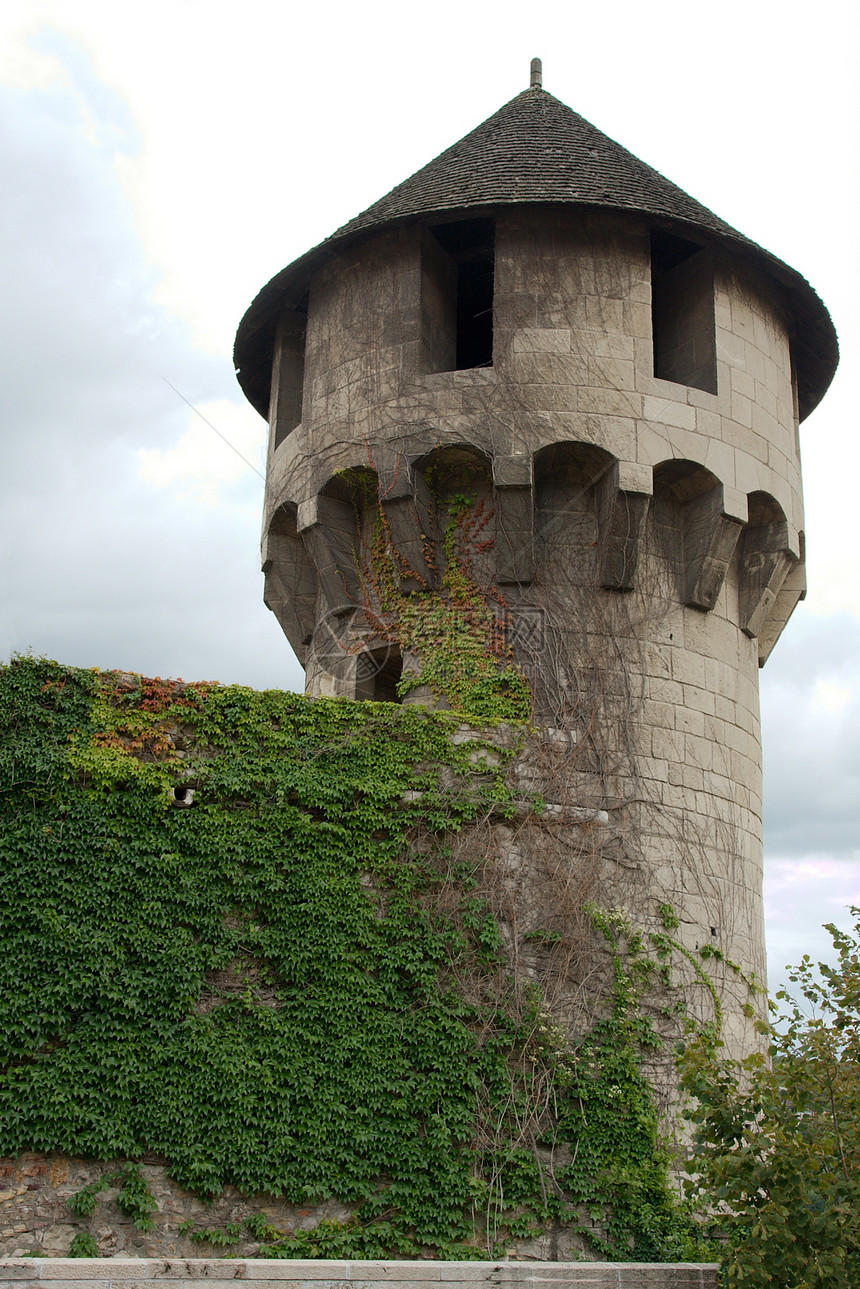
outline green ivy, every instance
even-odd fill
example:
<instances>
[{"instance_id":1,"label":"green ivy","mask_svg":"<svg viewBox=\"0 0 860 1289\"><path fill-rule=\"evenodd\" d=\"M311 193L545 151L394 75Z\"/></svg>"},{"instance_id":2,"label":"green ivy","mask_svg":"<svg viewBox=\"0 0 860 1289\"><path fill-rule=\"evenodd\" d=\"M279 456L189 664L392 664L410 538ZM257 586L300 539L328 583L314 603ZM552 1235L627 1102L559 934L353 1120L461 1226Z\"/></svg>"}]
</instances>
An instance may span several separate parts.
<instances>
[{"instance_id":1,"label":"green ivy","mask_svg":"<svg viewBox=\"0 0 860 1289\"><path fill-rule=\"evenodd\" d=\"M3 811L0 898L6 938L0 968L0 1152L53 1151L105 1160L163 1156L177 1182L207 1199L231 1184L250 1197L266 1194L303 1207L334 1200L354 1210L348 1223L321 1222L310 1231L278 1231L260 1214L251 1229L266 1256L480 1257L560 1221L576 1228L601 1252L619 1259L676 1258L692 1248L687 1214L676 1201L639 1052L654 1040L637 1007L649 976L640 939L595 910L615 973L603 1018L575 1048L553 1025L538 995L524 1017L495 999L491 1014L457 980L504 975L500 931L464 866L450 868L460 893L455 915L441 916L431 898L452 832L511 800L498 747L495 769L474 770L475 741L455 745L450 736L463 717L406 707L103 674L23 657L0 671L0 799ZM548 1141L515 1147L514 1129L548 1079L553 1091L553 1143L566 1145L569 1162L549 1186L540 1159ZM136 1163L121 1170L116 1204L145 1231L156 1206ZM104 1178L69 1202L79 1219L91 1216ZM496 1123L496 1146L473 1152L480 1115ZM237 1233L230 1226L205 1228L191 1237L229 1246ZM176 786L195 789L191 809L172 802Z\"/></svg>"},{"instance_id":2,"label":"green ivy","mask_svg":"<svg viewBox=\"0 0 860 1289\"><path fill-rule=\"evenodd\" d=\"M108 1177L104 1176L96 1181L87 1185L70 1197L67 1202L69 1208L75 1216L81 1219L87 1219L93 1216L96 1208L98 1195L108 1189L111 1181Z\"/></svg>"},{"instance_id":3,"label":"green ivy","mask_svg":"<svg viewBox=\"0 0 860 1289\"><path fill-rule=\"evenodd\" d=\"M72 1239L68 1253L68 1258L96 1258L100 1256L97 1244L93 1236L88 1232L78 1232Z\"/></svg>"},{"instance_id":4,"label":"green ivy","mask_svg":"<svg viewBox=\"0 0 860 1289\"><path fill-rule=\"evenodd\" d=\"M196 1243L208 1243L215 1246L228 1247L238 1244L242 1237L242 1226L237 1223L228 1223L221 1228L204 1228L180 1232L189 1234L192 1241Z\"/></svg>"},{"instance_id":5,"label":"green ivy","mask_svg":"<svg viewBox=\"0 0 860 1289\"><path fill-rule=\"evenodd\" d=\"M125 1215L132 1218L136 1227L143 1232L154 1230L154 1223L151 1214L157 1211L157 1203L152 1195L147 1182L143 1177L138 1166L132 1162L127 1162L118 1178L122 1184L116 1199L116 1204Z\"/></svg>"},{"instance_id":6,"label":"green ivy","mask_svg":"<svg viewBox=\"0 0 860 1289\"><path fill-rule=\"evenodd\" d=\"M678 1202L671 1183L672 1153L661 1143L653 1092L641 1068L641 1050L661 1047L660 1039L643 1013L642 1002L660 972L660 960L650 957L643 941L623 912L591 908L591 914L610 951L614 981L610 1009L573 1053L565 1052L560 1034L552 1039L558 1047L558 1081L565 1091L565 1111L559 1125L566 1139L577 1143L578 1149L562 1178L570 1200L604 1225L601 1235L580 1225L581 1233L606 1255L615 1258L626 1245L635 1260L657 1262L695 1260L703 1255L703 1242L691 1225L691 1209Z\"/></svg>"},{"instance_id":7,"label":"green ivy","mask_svg":"<svg viewBox=\"0 0 860 1289\"><path fill-rule=\"evenodd\" d=\"M157 1204L138 1166L129 1160L119 1172L104 1175L72 1195L66 1203L74 1215L81 1219L91 1218L95 1211L98 1195L108 1189L111 1184L121 1183L116 1199L117 1207L127 1216L132 1218L136 1227L143 1232L148 1232L155 1228L151 1216L157 1209Z\"/></svg>"},{"instance_id":8,"label":"green ivy","mask_svg":"<svg viewBox=\"0 0 860 1289\"><path fill-rule=\"evenodd\" d=\"M436 700L476 720L526 721L531 717L532 699L528 681L514 659L513 648L506 636L507 606L496 585L483 586L474 568L476 558L493 543L484 536L492 512L473 497L460 493L445 500L448 519L442 539L442 566L437 590L424 583L392 543L390 528L377 498L364 493L364 506L373 518L373 533L359 563L365 614L374 637L390 641L418 662L418 671L404 672L397 689L401 698L418 689L430 688ZM421 587L404 593L400 583L404 576ZM353 483L361 489L362 478L353 477Z\"/></svg>"}]
</instances>

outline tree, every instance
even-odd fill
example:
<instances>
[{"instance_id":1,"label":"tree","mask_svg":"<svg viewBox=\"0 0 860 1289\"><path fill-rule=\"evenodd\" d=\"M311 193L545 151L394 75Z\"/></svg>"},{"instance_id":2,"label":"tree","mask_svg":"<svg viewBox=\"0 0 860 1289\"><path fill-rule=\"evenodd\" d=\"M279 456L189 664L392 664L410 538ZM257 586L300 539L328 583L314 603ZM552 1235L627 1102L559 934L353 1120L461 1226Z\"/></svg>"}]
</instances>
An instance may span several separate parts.
<instances>
[{"instance_id":1,"label":"tree","mask_svg":"<svg viewBox=\"0 0 860 1289\"><path fill-rule=\"evenodd\" d=\"M728 1285L760 1289L855 1289L860 1283L860 909L854 907L855 931L847 934L828 924L838 965L818 964L817 972L808 955L789 977L801 999L781 990L770 1007L775 1018L767 1028L771 1041L769 1058L756 1054L739 1063L724 1058L715 1034L699 1034L680 1057L683 1086L694 1100L690 1116L696 1126L697 1174L687 1185L698 1206L710 1213L725 1244L723 1271Z\"/></svg>"}]
</instances>

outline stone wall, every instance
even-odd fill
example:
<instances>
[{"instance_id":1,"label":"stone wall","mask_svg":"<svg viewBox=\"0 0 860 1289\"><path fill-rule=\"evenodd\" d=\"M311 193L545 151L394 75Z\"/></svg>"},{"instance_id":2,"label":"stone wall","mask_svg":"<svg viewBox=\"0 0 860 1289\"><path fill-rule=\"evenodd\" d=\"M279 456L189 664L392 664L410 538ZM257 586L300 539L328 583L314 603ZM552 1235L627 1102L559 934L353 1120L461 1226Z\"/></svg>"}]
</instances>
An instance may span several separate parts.
<instances>
[{"instance_id":1,"label":"stone wall","mask_svg":"<svg viewBox=\"0 0 860 1289\"><path fill-rule=\"evenodd\" d=\"M755 269L714 252L714 295L718 388L715 394L654 376L648 229L637 216L529 211L500 214L496 226L495 342L493 367L425 374L421 338L421 240L417 233L382 233L322 269L311 290L302 421L269 455L267 514L287 499L299 504L314 495L340 468L367 465L367 444L416 456L443 442L468 442L495 456L530 451L561 440L594 443L621 460L653 468L668 459L690 459L708 467L725 486L747 494L761 489L775 496L795 530L803 528L800 471L787 323L773 289Z\"/></svg>"},{"instance_id":2,"label":"stone wall","mask_svg":"<svg viewBox=\"0 0 860 1289\"><path fill-rule=\"evenodd\" d=\"M153 1231L142 1233L115 1203L120 1186L114 1183L96 1197L95 1212L90 1219L78 1219L70 1209L67 1201L84 1187L116 1172L124 1161L100 1162L65 1156L32 1153L0 1160L0 1258L32 1257L63 1258L78 1232L91 1233L103 1258L170 1256L193 1258L214 1251L211 1243L195 1241L180 1229L187 1225L194 1229L221 1229L232 1223L240 1227L240 1236L230 1248L235 1255L244 1256L258 1252L259 1244L242 1225L250 1215L264 1211L280 1229L307 1229L326 1219L345 1220L351 1214L348 1208L333 1202L302 1209L268 1197L249 1200L229 1185L213 1201L206 1203L171 1180L164 1163L150 1158L140 1169L159 1208L153 1215Z\"/></svg>"},{"instance_id":3,"label":"stone wall","mask_svg":"<svg viewBox=\"0 0 860 1289\"><path fill-rule=\"evenodd\" d=\"M456 1285L584 1285L605 1289L717 1289L717 1268L710 1264L665 1265L546 1261L553 1236L536 1243L531 1258L524 1247L516 1260L466 1262L450 1261L396 1262L265 1259L253 1257L259 1247L246 1230L225 1259L205 1255L217 1252L212 1244L196 1242L180 1230L184 1223L199 1229L238 1225L263 1207L276 1226L307 1230L322 1219L346 1219L350 1211L335 1203L302 1209L268 1198L264 1204L244 1198L230 1186L211 1203L205 1203L171 1182L162 1163L144 1163L141 1170L158 1204L152 1233L142 1233L116 1206L116 1186L98 1195L96 1212L90 1221L76 1219L66 1204L71 1195L111 1170L111 1165L54 1155L29 1154L0 1162L0 1289L35 1289L44 1280L54 1289L71 1289L91 1283L109 1287L112 1280L130 1289L149 1279L186 1288L187 1282L262 1281L262 1289L293 1285L311 1289L320 1281L326 1289L357 1281L366 1289L381 1283L399 1288L432 1281ZM70 1259L65 1256L75 1234L86 1229L96 1238L102 1259ZM561 1257L577 1257L578 1251L562 1240Z\"/></svg>"}]
</instances>

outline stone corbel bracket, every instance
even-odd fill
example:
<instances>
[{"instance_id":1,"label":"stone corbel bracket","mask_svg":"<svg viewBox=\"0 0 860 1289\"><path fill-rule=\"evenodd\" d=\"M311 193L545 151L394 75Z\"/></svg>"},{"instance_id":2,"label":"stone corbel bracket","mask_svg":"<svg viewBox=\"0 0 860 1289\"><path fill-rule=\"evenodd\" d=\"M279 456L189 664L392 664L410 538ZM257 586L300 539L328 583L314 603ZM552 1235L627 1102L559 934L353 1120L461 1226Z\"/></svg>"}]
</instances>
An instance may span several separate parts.
<instances>
[{"instance_id":1,"label":"stone corbel bracket","mask_svg":"<svg viewBox=\"0 0 860 1289\"><path fill-rule=\"evenodd\" d=\"M641 553L645 525L653 489L653 473L650 467L630 462L616 461L596 484L598 524L599 570L601 585L607 590L628 591L634 589L637 569Z\"/></svg>"},{"instance_id":2,"label":"stone corbel bracket","mask_svg":"<svg viewBox=\"0 0 860 1289\"><path fill-rule=\"evenodd\" d=\"M319 585L329 611L335 613L347 613L361 603L361 591L356 560L356 551L358 536L354 509L349 502L319 494L298 505L297 529L315 569Z\"/></svg>"},{"instance_id":3,"label":"stone corbel bracket","mask_svg":"<svg viewBox=\"0 0 860 1289\"><path fill-rule=\"evenodd\" d=\"M399 570L401 590L407 592L435 586L437 578L435 569L427 557L433 543L433 518L432 495L424 477L399 456L391 466L380 466L380 504L388 525L393 547L402 562Z\"/></svg>"},{"instance_id":4,"label":"stone corbel bracket","mask_svg":"<svg viewBox=\"0 0 860 1289\"><path fill-rule=\"evenodd\" d=\"M763 666L797 605L806 595L806 571L803 535L799 534L800 559L791 565L779 590L774 598L771 611L758 636L758 651L759 665Z\"/></svg>"},{"instance_id":5,"label":"stone corbel bracket","mask_svg":"<svg viewBox=\"0 0 860 1289\"><path fill-rule=\"evenodd\" d=\"M782 599L781 611L785 621L796 603L805 592L800 535L784 518L775 518L760 522L751 522L746 529L740 544L739 577L740 628L749 636L760 639L759 662L764 663L777 637L782 625L777 626L777 603L790 574L794 574ZM785 601L791 600L790 609Z\"/></svg>"},{"instance_id":6,"label":"stone corbel bracket","mask_svg":"<svg viewBox=\"0 0 860 1289\"><path fill-rule=\"evenodd\" d=\"M684 507L683 524L684 571L683 603L706 612L712 610L717 601L742 531L748 520L747 498L736 490L718 485L687 501Z\"/></svg>"},{"instance_id":7,"label":"stone corbel bracket","mask_svg":"<svg viewBox=\"0 0 860 1289\"><path fill-rule=\"evenodd\" d=\"M297 530L295 506L285 502L275 513L264 536L262 546L262 570L264 574L264 602L275 615L302 665L315 628L317 592L315 571L304 544Z\"/></svg>"}]
</instances>

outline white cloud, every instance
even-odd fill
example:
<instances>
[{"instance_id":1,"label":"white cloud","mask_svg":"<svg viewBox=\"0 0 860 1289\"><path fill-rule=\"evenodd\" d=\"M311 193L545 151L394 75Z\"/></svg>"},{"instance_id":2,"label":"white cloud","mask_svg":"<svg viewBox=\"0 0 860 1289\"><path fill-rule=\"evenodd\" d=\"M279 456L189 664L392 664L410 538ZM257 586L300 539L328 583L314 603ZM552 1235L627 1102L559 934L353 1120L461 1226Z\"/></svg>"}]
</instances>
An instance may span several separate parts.
<instances>
[{"instance_id":1,"label":"white cloud","mask_svg":"<svg viewBox=\"0 0 860 1289\"><path fill-rule=\"evenodd\" d=\"M71 79L57 56L37 48L32 41L32 32L20 28L16 31L10 32L0 44L0 82L12 88L44 90L54 84L59 83L67 86L71 84Z\"/></svg>"},{"instance_id":2,"label":"white cloud","mask_svg":"<svg viewBox=\"0 0 860 1289\"><path fill-rule=\"evenodd\" d=\"M229 360L208 358L192 345L187 327L151 301L154 276L114 167L116 136L111 124L123 120L122 110L79 59L74 69L84 88L56 84L27 92L0 86L0 168L6 181L0 255L4 294L0 341L6 360L0 501L0 565L4 606L0 621L0 655L27 648L71 664L289 688L301 686L301 673L272 615L262 606L258 548L262 482L166 384L162 374L252 461L259 461L266 425L241 399ZM81 105L85 97L104 128L90 130ZM149 480L140 477L141 452L149 468Z\"/></svg>"},{"instance_id":3,"label":"white cloud","mask_svg":"<svg viewBox=\"0 0 860 1289\"><path fill-rule=\"evenodd\" d=\"M836 713L845 707L852 699L852 690L846 686L819 678L813 692L816 705L829 714Z\"/></svg>"},{"instance_id":4,"label":"white cloud","mask_svg":"<svg viewBox=\"0 0 860 1289\"><path fill-rule=\"evenodd\" d=\"M835 957L830 936L823 926L829 922L844 930L850 930L854 922L847 906L860 906L860 847L851 856L840 862L823 855L811 855L801 859L771 859L765 866L764 898L767 935L769 987L772 993L787 981L786 967L798 965L806 953L815 962L833 962Z\"/></svg>"},{"instance_id":5,"label":"white cloud","mask_svg":"<svg viewBox=\"0 0 860 1289\"><path fill-rule=\"evenodd\" d=\"M190 422L184 434L169 448L139 449L137 454L140 477L146 482L160 488L180 484L179 498L196 500L207 506L217 506L222 498L222 485L234 483L249 471L262 475L264 464L265 428L257 414L251 408L223 398L205 402L189 412Z\"/></svg>"}]
</instances>

